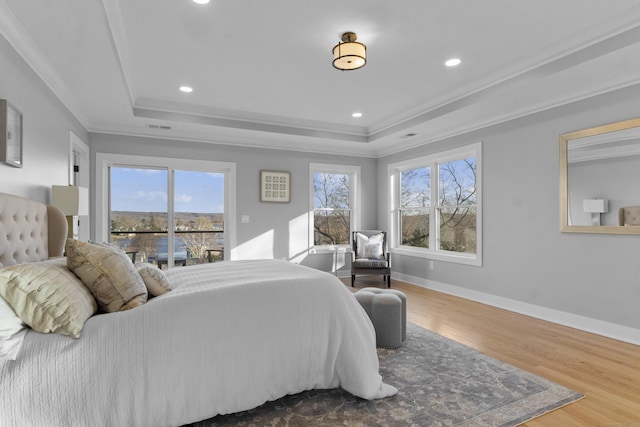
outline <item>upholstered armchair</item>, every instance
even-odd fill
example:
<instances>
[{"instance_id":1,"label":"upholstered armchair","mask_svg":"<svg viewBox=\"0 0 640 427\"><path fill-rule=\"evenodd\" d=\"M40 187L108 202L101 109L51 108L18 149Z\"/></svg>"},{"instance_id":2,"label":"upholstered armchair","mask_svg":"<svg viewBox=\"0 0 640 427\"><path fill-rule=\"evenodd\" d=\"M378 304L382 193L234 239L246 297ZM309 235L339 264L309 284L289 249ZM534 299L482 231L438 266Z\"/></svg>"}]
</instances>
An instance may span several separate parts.
<instances>
[{"instance_id":1,"label":"upholstered armchair","mask_svg":"<svg viewBox=\"0 0 640 427\"><path fill-rule=\"evenodd\" d=\"M354 285L356 275L382 275L387 284L390 288L390 276L391 272L389 254L387 250L386 232L379 230L364 230L362 231L354 231L352 234L352 241L353 247L351 269L351 276L352 288Z\"/></svg>"},{"instance_id":2,"label":"upholstered armchair","mask_svg":"<svg viewBox=\"0 0 640 427\"><path fill-rule=\"evenodd\" d=\"M631 206L619 208L618 217L618 226L640 226L640 206Z\"/></svg>"}]
</instances>

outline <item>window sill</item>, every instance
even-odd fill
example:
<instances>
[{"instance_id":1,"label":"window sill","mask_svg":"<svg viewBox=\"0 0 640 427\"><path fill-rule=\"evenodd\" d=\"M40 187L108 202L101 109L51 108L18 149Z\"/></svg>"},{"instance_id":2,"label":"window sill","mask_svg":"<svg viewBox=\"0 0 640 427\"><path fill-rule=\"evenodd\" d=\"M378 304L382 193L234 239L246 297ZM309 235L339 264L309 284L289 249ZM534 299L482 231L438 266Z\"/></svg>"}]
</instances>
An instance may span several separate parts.
<instances>
[{"instance_id":1,"label":"window sill","mask_svg":"<svg viewBox=\"0 0 640 427\"><path fill-rule=\"evenodd\" d=\"M347 253L352 251L351 245L337 245L335 246L316 246L309 249L309 254L323 254L332 253L330 254L337 253Z\"/></svg>"},{"instance_id":2,"label":"window sill","mask_svg":"<svg viewBox=\"0 0 640 427\"><path fill-rule=\"evenodd\" d=\"M468 254L440 251L436 252L431 250L406 247L396 247L391 249L390 252L394 254L441 261L476 266L482 266L482 260L480 255L476 254Z\"/></svg>"}]
</instances>

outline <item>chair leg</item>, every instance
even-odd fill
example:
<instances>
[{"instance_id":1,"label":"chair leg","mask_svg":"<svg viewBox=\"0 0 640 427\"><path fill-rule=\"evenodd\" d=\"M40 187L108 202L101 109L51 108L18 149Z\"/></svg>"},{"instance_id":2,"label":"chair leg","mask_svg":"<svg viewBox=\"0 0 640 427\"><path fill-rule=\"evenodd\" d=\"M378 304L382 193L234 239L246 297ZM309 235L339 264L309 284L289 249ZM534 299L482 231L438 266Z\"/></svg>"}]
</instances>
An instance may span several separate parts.
<instances>
[{"instance_id":1,"label":"chair leg","mask_svg":"<svg viewBox=\"0 0 640 427\"><path fill-rule=\"evenodd\" d=\"M351 283L352 287L354 287L355 277L354 273L353 275L352 273L351 279Z\"/></svg>"},{"instance_id":2,"label":"chair leg","mask_svg":"<svg viewBox=\"0 0 640 427\"><path fill-rule=\"evenodd\" d=\"M387 280L387 287L390 288L390 283L391 285L390 278L390 274L386 276Z\"/></svg>"}]
</instances>

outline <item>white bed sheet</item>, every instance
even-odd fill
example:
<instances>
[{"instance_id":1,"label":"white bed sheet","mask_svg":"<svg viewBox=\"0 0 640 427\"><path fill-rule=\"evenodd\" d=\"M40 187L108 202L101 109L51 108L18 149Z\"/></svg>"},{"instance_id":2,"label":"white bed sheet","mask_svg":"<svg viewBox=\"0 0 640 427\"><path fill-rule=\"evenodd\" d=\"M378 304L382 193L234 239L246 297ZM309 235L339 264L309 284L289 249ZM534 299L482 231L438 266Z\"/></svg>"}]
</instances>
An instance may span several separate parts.
<instances>
[{"instance_id":1,"label":"white bed sheet","mask_svg":"<svg viewBox=\"0 0 640 427\"><path fill-rule=\"evenodd\" d=\"M181 425L218 415L250 409L270 400L309 389L341 387L355 395L369 400L396 394L396 389L383 383L379 374L374 330L366 314L341 282L331 275L283 261L259 260L224 262L170 270L166 274L175 289L135 309L118 313L96 315L88 320L80 339L29 331L17 360L0 362L0 426L100 426L148 426Z\"/></svg>"}]
</instances>

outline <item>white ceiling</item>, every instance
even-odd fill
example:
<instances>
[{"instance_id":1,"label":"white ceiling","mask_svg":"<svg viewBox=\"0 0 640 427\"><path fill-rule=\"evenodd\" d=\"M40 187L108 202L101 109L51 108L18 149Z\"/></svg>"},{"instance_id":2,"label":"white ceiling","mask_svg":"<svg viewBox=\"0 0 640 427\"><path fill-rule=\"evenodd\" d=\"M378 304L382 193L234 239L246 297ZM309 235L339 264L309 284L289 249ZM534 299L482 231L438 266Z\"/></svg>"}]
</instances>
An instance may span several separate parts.
<instances>
[{"instance_id":1,"label":"white ceiling","mask_svg":"<svg viewBox=\"0 0 640 427\"><path fill-rule=\"evenodd\" d=\"M636 0L488 0L392 1L214 0L204 6L185 0L0 0L0 32L89 131L174 138L187 140L371 156L379 156L610 91L640 83L640 3ZM331 67L331 50L344 31L354 31L367 46L368 64L358 71L342 72ZM442 63L452 57L462 58L462 65L450 70ZM183 94L177 88L182 85L193 86L193 93ZM350 116L355 110L364 113L358 120Z\"/></svg>"}]
</instances>

